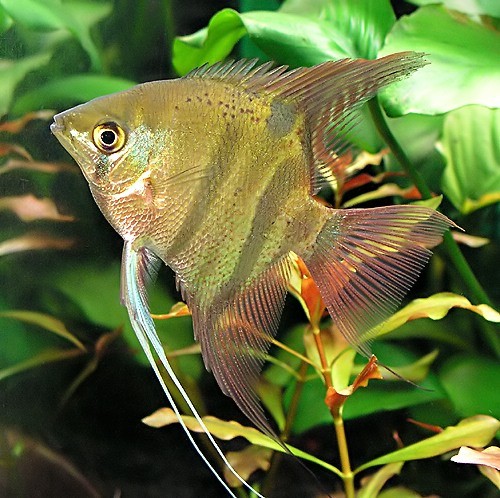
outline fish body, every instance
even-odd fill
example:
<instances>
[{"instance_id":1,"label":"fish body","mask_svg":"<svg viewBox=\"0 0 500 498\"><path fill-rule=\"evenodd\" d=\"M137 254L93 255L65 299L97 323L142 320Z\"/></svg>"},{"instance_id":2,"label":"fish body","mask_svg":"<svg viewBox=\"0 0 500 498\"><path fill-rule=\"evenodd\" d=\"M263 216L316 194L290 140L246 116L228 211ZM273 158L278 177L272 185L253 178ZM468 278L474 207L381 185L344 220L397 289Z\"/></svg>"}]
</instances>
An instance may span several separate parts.
<instances>
[{"instance_id":1,"label":"fish body","mask_svg":"<svg viewBox=\"0 0 500 498\"><path fill-rule=\"evenodd\" d=\"M391 206L385 208L338 210L327 207L312 197L326 180L340 176L340 153L346 150L345 134L355 122L357 109L380 89L423 66L421 55L404 52L375 61L347 60L287 71L287 67L255 66L255 60L205 66L180 79L148 83L80 105L56 116L51 130L79 164L101 211L124 240L122 298L143 347L149 350L149 340L163 363L168 364L147 309L147 280L161 260L175 271L182 294L192 311L195 336L200 341L205 364L214 374L221 388L260 429L276 439L253 390L267 350L278 325L295 253L306 263L338 328L359 351L369 354L367 343L375 327L396 307L421 270L443 233L453 222L430 208L411 206Z\"/></svg>"}]
</instances>

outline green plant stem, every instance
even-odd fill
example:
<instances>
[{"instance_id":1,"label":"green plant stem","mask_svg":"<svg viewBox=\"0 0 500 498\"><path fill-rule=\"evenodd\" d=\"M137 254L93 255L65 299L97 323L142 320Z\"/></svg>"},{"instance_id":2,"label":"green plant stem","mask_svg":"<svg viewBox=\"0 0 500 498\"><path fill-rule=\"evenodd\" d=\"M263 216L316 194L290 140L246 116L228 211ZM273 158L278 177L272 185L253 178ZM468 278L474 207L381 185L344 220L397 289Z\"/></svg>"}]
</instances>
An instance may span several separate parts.
<instances>
[{"instance_id":1,"label":"green plant stem","mask_svg":"<svg viewBox=\"0 0 500 498\"><path fill-rule=\"evenodd\" d=\"M375 125L378 131L390 149L396 159L412 180L419 191L423 199L428 199L432 197L432 193L421 174L414 166L397 140L390 129L387 123L377 98L373 98L368 104ZM449 231L443 236L443 247L476 303L486 304L492 307L492 302L476 277ZM484 338L496 355L500 357L500 341L497 335L487 326Z\"/></svg>"},{"instance_id":2,"label":"green plant stem","mask_svg":"<svg viewBox=\"0 0 500 498\"><path fill-rule=\"evenodd\" d=\"M355 498L354 476L351 468L346 437L343 419L340 413L337 415L333 415L335 429L337 438L337 442L341 463L341 468L344 475L343 479L346 498Z\"/></svg>"},{"instance_id":3,"label":"green plant stem","mask_svg":"<svg viewBox=\"0 0 500 498\"><path fill-rule=\"evenodd\" d=\"M336 411L330 410L333 418L337 442L341 463L341 468L343 476L344 489L346 498L355 498L354 476L351 467L345 430L341 410ZM327 361L319 329L317 333L313 333L321 363L322 368L322 372L328 392L332 389L334 389L331 378L331 372Z\"/></svg>"}]
</instances>

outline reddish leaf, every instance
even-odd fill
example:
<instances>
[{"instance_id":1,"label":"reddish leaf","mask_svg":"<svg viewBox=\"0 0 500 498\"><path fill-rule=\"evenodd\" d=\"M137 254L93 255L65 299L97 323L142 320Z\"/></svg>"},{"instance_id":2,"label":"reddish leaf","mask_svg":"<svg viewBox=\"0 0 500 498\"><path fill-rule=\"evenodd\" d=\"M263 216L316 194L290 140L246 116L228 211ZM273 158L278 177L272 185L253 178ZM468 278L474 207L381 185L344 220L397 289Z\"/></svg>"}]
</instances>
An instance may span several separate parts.
<instances>
[{"instance_id":1,"label":"reddish leaf","mask_svg":"<svg viewBox=\"0 0 500 498\"><path fill-rule=\"evenodd\" d=\"M53 249L68 249L75 245L75 240L67 238L58 238L37 234L30 233L13 239L10 239L0 242L0 256L30 250Z\"/></svg>"},{"instance_id":2,"label":"reddish leaf","mask_svg":"<svg viewBox=\"0 0 500 498\"><path fill-rule=\"evenodd\" d=\"M21 117L15 120L5 122L0 124L0 132L6 132L14 134L19 132L31 121L37 119L47 120L52 118L56 111L50 110L40 110L40 111L28 113Z\"/></svg>"},{"instance_id":3,"label":"reddish leaf","mask_svg":"<svg viewBox=\"0 0 500 498\"><path fill-rule=\"evenodd\" d=\"M74 217L60 214L54 202L49 198L40 199L31 194L21 196L0 198L0 210L12 210L22 221L29 222L41 219L46 219L54 221L73 221Z\"/></svg>"},{"instance_id":4,"label":"reddish leaf","mask_svg":"<svg viewBox=\"0 0 500 498\"><path fill-rule=\"evenodd\" d=\"M373 354L370 359L353 383L353 384L340 391L336 391L332 386L328 388L325 402L333 416L335 417L339 416L341 408L348 398L350 396L360 387L366 387L370 379L382 379L377 363L377 359Z\"/></svg>"}]
</instances>

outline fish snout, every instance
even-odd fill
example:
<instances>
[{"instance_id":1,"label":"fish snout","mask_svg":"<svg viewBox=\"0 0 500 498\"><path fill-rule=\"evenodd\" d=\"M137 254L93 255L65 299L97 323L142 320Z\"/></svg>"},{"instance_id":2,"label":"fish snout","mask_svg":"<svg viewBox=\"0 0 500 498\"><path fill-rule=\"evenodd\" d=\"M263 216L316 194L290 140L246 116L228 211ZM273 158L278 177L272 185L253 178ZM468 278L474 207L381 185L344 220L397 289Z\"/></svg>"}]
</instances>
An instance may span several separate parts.
<instances>
[{"instance_id":1,"label":"fish snout","mask_svg":"<svg viewBox=\"0 0 500 498\"><path fill-rule=\"evenodd\" d=\"M60 113L56 115L55 115L53 119L54 120L50 127L51 132L55 135L62 133L65 130L64 119L62 115L64 113Z\"/></svg>"}]
</instances>

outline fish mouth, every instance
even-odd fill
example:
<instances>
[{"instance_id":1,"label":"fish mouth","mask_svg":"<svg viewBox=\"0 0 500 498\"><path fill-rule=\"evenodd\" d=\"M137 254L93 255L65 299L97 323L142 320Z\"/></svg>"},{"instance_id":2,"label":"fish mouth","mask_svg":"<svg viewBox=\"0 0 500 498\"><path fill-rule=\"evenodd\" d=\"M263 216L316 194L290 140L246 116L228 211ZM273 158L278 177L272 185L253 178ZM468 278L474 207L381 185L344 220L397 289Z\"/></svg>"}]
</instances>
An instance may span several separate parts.
<instances>
[{"instance_id":1,"label":"fish mouth","mask_svg":"<svg viewBox=\"0 0 500 498\"><path fill-rule=\"evenodd\" d=\"M54 119L53 123L50 125L50 129L53 134L57 136L63 132L65 128L63 121L63 119L61 113L56 115L55 115L53 119Z\"/></svg>"}]
</instances>

